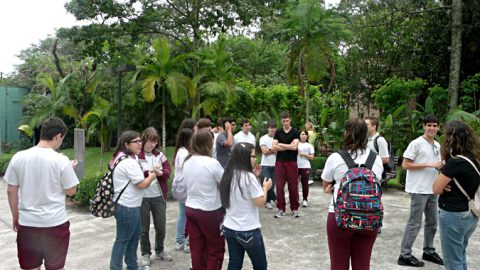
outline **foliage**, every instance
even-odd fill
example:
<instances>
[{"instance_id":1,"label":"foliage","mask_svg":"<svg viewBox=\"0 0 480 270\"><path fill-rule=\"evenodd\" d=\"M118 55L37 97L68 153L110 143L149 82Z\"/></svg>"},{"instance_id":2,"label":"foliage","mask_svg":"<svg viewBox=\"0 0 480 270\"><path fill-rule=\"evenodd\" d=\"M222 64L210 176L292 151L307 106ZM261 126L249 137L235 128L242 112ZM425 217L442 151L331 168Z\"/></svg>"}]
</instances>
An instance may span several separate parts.
<instances>
[{"instance_id":1,"label":"foliage","mask_svg":"<svg viewBox=\"0 0 480 270\"><path fill-rule=\"evenodd\" d=\"M449 109L447 105L448 103L448 90L436 85L428 89L429 94L425 102L425 113L429 114L433 114L438 117L441 123L445 121L446 114L447 114Z\"/></svg>"},{"instance_id":2,"label":"foliage","mask_svg":"<svg viewBox=\"0 0 480 270\"><path fill-rule=\"evenodd\" d=\"M79 202L84 206L89 206L90 204L90 199L92 199L96 189L98 182L102 176L102 175L103 174L99 173L98 174L91 176L82 178L77 188L77 190L73 200L75 200Z\"/></svg>"},{"instance_id":3,"label":"foliage","mask_svg":"<svg viewBox=\"0 0 480 270\"><path fill-rule=\"evenodd\" d=\"M311 174L313 174L314 179L317 175L316 173L318 169L323 169L325 165L327 158L328 157L320 156L316 156L311 162ZM319 178L318 180L320 180Z\"/></svg>"},{"instance_id":4,"label":"foliage","mask_svg":"<svg viewBox=\"0 0 480 270\"><path fill-rule=\"evenodd\" d=\"M463 81L460 86L460 91L461 93L460 102L463 111L472 112L479 110L478 98L478 94L476 94L480 92L480 72Z\"/></svg>"},{"instance_id":5,"label":"foliage","mask_svg":"<svg viewBox=\"0 0 480 270\"><path fill-rule=\"evenodd\" d=\"M11 158L13 154L11 155L8 154L10 153L2 153L2 157L0 157L0 175L4 175L5 173Z\"/></svg>"},{"instance_id":6,"label":"foliage","mask_svg":"<svg viewBox=\"0 0 480 270\"><path fill-rule=\"evenodd\" d=\"M416 97L420 94L423 89L425 85L425 81L421 79L407 80L397 77L393 77L389 79L373 93L373 97L376 105L382 113L387 114L391 114L400 106L408 104L410 108L415 107Z\"/></svg>"}]
</instances>

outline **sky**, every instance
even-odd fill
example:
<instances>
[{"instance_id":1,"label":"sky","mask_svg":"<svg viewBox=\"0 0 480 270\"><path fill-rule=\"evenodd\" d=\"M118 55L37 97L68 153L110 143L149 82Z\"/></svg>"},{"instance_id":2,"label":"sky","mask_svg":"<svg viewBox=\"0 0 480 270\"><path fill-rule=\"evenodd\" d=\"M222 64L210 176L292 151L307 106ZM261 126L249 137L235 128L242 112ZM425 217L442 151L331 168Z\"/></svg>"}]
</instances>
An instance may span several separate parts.
<instances>
[{"instance_id":1,"label":"sky","mask_svg":"<svg viewBox=\"0 0 480 270\"><path fill-rule=\"evenodd\" d=\"M0 72L7 75L13 72L15 64L20 64L21 60L16 57L22 50L27 48L34 44L38 44L39 41L55 34L55 30L64 27L70 27L77 24L75 17L67 12L64 7L66 0L0 0ZM333 3L337 3L341 0L327 0L327 6Z\"/></svg>"},{"instance_id":2,"label":"sky","mask_svg":"<svg viewBox=\"0 0 480 270\"><path fill-rule=\"evenodd\" d=\"M63 27L69 27L77 24L74 16L67 13L64 7L65 0L0 0L0 71L4 74L8 74L14 71L14 64L20 64L21 62L16 56L24 49L28 48L32 44L37 44L40 40L45 39L49 35L53 36L56 29Z\"/></svg>"}]
</instances>

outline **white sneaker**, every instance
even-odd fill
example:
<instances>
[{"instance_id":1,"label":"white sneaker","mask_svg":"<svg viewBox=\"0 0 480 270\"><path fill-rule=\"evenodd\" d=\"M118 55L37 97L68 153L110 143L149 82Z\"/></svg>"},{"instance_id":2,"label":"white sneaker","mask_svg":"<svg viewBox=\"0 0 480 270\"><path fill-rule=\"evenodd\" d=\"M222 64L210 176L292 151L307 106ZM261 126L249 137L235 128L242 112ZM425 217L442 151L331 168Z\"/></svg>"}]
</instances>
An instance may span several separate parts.
<instances>
[{"instance_id":1,"label":"white sneaker","mask_svg":"<svg viewBox=\"0 0 480 270\"><path fill-rule=\"evenodd\" d=\"M292 214L294 218L299 218L300 216L299 211L298 210L294 210L293 209Z\"/></svg>"},{"instance_id":2,"label":"white sneaker","mask_svg":"<svg viewBox=\"0 0 480 270\"><path fill-rule=\"evenodd\" d=\"M278 210L276 214L276 215L273 216L276 218L281 218L285 216L285 212L281 210Z\"/></svg>"},{"instance_id":3,"label":"white sneaker","mask_svg":"<svg viewBox=\"0 0 480 270\"><path fill-rule=\"evenodd\" d=\"M185 243L180 243L176 242L175 246L175 250L178 251L180 251L184 249Z\"/></svg>"},{"instance_id":4,"label":"white sneaker","mask_svg":"<svg viewBox=\"0 0 480 270\"><path fill-rule=\"evenodd\" d=\"M269 209L273 209L273 207L271 203L270 202L266 202L268 203L265 203L265 208Z\"/></svg>"},{"instance_id":5,"label":"white sneaker","mask_svg":"<svg viewBox=\"0 0 480 270\"><path fill-rule=\"evenodd\" d=\"M270 203L273 207L276 207L276 201L275 200L271 200Z\"/></svg>"},{"instance_id":6,"label":"white sneaker","mask_svg":"<svg viewBox=\"0 0 480 270\"><path fill-rule=\"evenodd\" d=\"M309 180L308 181L308 185L310 185L314 183L315 182L311 179Z\"/></svg>"},{"instance_id":7,"label":"white sneaker","mask_svg":"<svg viewBox=\"0 0 480 270\"><path fill-rule=\"evenodd\" d=\"M189 243L187 241L184 246L184 252L186 253L190 253Z\"/></svg>"},{"instance_id":8,"label":"white sneaker","mask_svg":"<svg viewBox=\"0 0 480 270\"><path fill-rule=\"evenodd\" d=\"M304 200L302 204L303 207L308 207L308 201Z\"/></svg>"},{"instance_id":9,"label":"white sneaker","mask_svg":"<svg viewBox=\"0 0 480 270\"><path fill-rule=\"evenodd\" d=\"M147 254L142 256L143 266L150 266L150 256L151 255Z\"/></svg>"},{"instance_id":10,"label":"white sneaker","mask_svg":"<svg viewBox=\"0 0 480 270\"><path fill-rule=\"evenodd\" d=\"M163 251L161 253L157 254L156 255L155 259L159 260L168 261L172 261L173 259L167 252Z\"/></svg>"}]
</instances>

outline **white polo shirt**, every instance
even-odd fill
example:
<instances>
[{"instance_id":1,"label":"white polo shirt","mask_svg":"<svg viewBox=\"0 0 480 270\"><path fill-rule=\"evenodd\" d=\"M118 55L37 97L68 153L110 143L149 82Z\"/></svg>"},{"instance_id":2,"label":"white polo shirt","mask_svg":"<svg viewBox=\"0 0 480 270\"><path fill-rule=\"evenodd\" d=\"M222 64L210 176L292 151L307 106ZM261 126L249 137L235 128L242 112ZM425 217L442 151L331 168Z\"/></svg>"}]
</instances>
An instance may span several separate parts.
<instances>
[{"instance_id":1,"label":"white polo shirt","mask_svg":"<svg viewBox=\"0 0 480 270\"><path fill-rule=\"evenodd\" d=\"M234 143L236 144L242 142L246 142L252 144L254 147L256 144L256 140L254 135L250 132L247 134L246 134L242 131L241 131L234 135Z\"/></svg>"}]
</instances>

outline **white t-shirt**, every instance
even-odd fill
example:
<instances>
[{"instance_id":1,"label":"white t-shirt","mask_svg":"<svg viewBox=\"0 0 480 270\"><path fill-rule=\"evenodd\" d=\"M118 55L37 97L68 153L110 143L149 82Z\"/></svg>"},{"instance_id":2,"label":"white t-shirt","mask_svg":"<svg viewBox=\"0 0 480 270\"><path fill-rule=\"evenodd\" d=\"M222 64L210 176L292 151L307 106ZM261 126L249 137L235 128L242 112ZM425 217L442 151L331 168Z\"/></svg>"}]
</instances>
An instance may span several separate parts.
<instances>
[{"instance_id":1,"label":"white t-shirt","mask_svg":"<svg viewBox=\"0 0 480 270\"><path fill-rule=\"evenodd\" d=\"M388 148L388 144L385 138L382 136L377 132L373 135L373 136L368 138L368 140L367 147L371 150L377 152L374 146L374 142L376 137L380 136L377 141L378 147L378 153L377 154L382 158L390 157Z\"/></svg>"},{"instance_id":2,"label":"white t-shirt","mask_svg":"<svg viewBox=\"0 0 480 270\"><path fill-rule=\"evenodd\" d=\"M135 186L145 180L145 178L142 169L136 159L130 157L125 159L118 164L114 171L112 176L114 185L114 195L113 200L115 201L119 194L128 183L128 186L122 194L118 202L119 204L123 206L132 208L141 206L144 190ZM119 154L116 159L117 159L121 156ZM131 181L129 184L129 180Z\"/></svg>"},{"instance_id":3,"label":"white t-shirt","mask_svg":"<svg viewBox=\"0 0 480 270\"><path fill-rule=\"evenodd\" d=\"M65 189L69 189L79 184L79 181L74 171L72 164L67 157L55 151L51 148L45 148L36 146L29 149L16 153L12 158L7 169L4 179L10 185L19 186L19 224L24 226L37 227L52 227L57 226L66 222L67 218L65 207L65 200L66 196Z\"/></svg>"},{"instance_id":4,"label":"white t-shirt","mask_svg":"<svg viewBox=\"0 0 480 270\"><path fill-rule=\"evenodd\" d=\"M216 151L216 144L217 138L220 133L221 132L218 132L214 133L213 143L212 150L212 158L216 159L217 156Z\"/></svg>"},{"instance_id":5,"label":"white t-shirt","mask_svg":"<svg viewBox=\"0 0 480 270\"><path fill-rule=\"evenodd\" d=\"M334 197L330 204L329 208L329 212L334 212L333 200L336 200L337 194L340 184L341 180L346 172L348 171L348 168L342 157L338 153L334 153L329 156L327 160L321 177L324 181L329 182L335 181L333 196ZM380 157L377 155L372 169L376 176L377 181L381 180L383 169L383 165ZM353 160L358 164L365 164L366 161L370 152L369 148L362 151L357 149L357 157Z\"/></svg>"},{"instance_id":6,"label":"white t-shirt","mask_svg":"<svg viewBox=\"0 0 480 270\"><path fill-rule=\"evenodd\" d=\"M254 147L256 144L256 140L254 135L250 132L247 134L246 134L242 131L241 131L234 135L234 143L237 144L241 142L246 142L252 144Z\"/></svg>"},{"instance_id":7,"label":"white t-shirt","mask_svg":"<svg viewBox=\"0 0 480 270\"><path fill-rule=\"evenodd\" d=\"M184 162L183 170L182 174L187 185L187 199L185 205L188 207L205 211L211 211L219 209L221 206L220 194L219 193L218 186L221 180L224 170L218 161L210 157L206 156L194 155Z\"/></svg>"},{"instance_id":8,"label":"white t-shirt","mask_svg":"<svg viewBox=\"0 0 480 270\"><path fill-rule=\"evenodd\" d=\"M162 164L167 160L166 156L162 153L156 156L152 154L149 154L145 153L145 160L139 160L142 162L139 162L141 166L143 171L149 171L151 170L153 165L158 163ZM160 185L157 179L154 179L148 188L144 189L143 197L146 198L153 198L161 196L163 196L160 186Z\"/></svg>"},{"instance_id":9,"label":"white t-shirt","mask_svg":"<svg viewBox=\"0 0 480 270\"><path fill-rule=\"evenodd\" d=\"M301 141L298 145L298 152L302 152L310 154L314 154L314 147L309 143L308 142L302 143ZM310 160L309 160L303 156L297 155L297 160L298 168L301 169L307 169L311 168Z\"/></svg>"},{"instance_id":10,"label":"white t-shirt","mask_svg":"<svg viewBox=\"0 0 480 270\"><path fill-rule=\"evenodd\" d=\"M184 162L185 158L187 157L189 153L187 149L183 147L182 147L178 149L175 159L174 170L174 179L179 179L182 177Z\"/></svg>"},{"instance_id":11,"label":"white t-shirt","mask_svg":"<svg viewBox=\"0 0 480 270\"><path fill-rule=\"evenodd\" d=\"M242 172L239 181L243 194L243 198L238 185L236 179L232 179L230 198L230 207L226 209L226 213L224 222L224 226L235 231L247 231L256 229L261 227L259 219L259 212L252 199L261 197L264 195L263 190L258 180L253 173Z\"/></svg>"},{"instance_id":12,"label":"white t-shirt","mask_svg":"<svg viewBox=\"0 0 480 270\"><path fill-rule=\"evenodd\" d=\"M412 160L415 163L426 163L437 162L441 160L440 149L440 144L434 140L434 144L429 143L422 135L409 144L402 157ZM406 179L405 191L409 193L429 194L433 194L432 187L434 181L438 174L438 171L434 168L423 168L425 169L411 170L407 170Z\"/></svg>"},{"instance_id":13,"label":"white t-shirt","mask_svg":"<svg viewBox=\"0 0 480 270\"><path fill-rule=\"evenodd\" d=\"M266 155L262 153L261 162L260 166L266 166L271 167L275 166L276 158L276 154L274 154ZM263 146L265 146L270 149L272 148L273 141L273 137L268 136L268 134L266 134L260 138L259 143L260 147Z\"/></svg>"}]
</instances>

